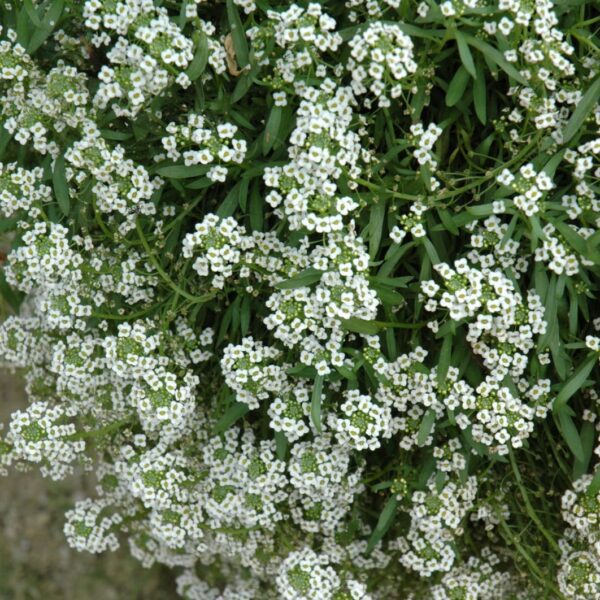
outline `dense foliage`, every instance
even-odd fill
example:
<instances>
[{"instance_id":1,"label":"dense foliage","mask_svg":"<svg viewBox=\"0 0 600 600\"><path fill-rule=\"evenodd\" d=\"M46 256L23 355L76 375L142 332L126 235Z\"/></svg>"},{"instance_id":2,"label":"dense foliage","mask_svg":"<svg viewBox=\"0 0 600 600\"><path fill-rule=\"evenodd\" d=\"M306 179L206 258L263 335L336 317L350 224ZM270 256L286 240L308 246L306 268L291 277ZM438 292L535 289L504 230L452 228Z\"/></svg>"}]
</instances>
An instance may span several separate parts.
<instances>
[{"instance_id":1,"label":"dense foliage","mask_svg":"<svg viewBox=\"0 0 600 600\"><path fill-rule=\"evenodd\" d=\"M593 386L600 353L599 273L600 269L600 68L598 4L589 0L444 0L354 0L291 4L270 0L24 0L0 5L0 227L2 244L0 354L3 363L24 373L30 404L14 414L0 437L0 471L37 464L45 477L63 478L79 465L96 473L96 497L78 501L66 515L65 534L70 545L96 554L126 543L145 566L157 561L175 568L178 592L187 600L268 598L329 600L393 598L467 600L600 597L600 490L599 397Z\"/></svg>"}]
</instances>

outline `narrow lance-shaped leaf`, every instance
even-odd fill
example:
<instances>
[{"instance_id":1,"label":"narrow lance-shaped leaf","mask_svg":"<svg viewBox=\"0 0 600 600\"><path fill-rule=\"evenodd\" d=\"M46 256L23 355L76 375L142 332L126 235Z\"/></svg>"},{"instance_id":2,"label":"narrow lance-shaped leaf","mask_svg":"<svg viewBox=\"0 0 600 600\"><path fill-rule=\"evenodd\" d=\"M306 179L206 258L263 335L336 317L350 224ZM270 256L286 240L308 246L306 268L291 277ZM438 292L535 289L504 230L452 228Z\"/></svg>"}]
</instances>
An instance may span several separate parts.
<instances>
[{"instance_id":1,"label":"narrow lance-shaped leaf","mask_svg":"<svg viewBox=\"0 0 600 600\"><path fill-rule=\"evenodd\" d=\"M317 374L315 378L311 401L311 419L314 426L318 433L322 433L321 410L323 381L323 375Z\"/></svg>"},{"instance_id":2,"label":"narrow lance-shaped leaf","mask_svg":"<svg viewBox=\"0 0 600 600\"><path fill-rule=\"evenodd\" d=\"M485 125L487 121L487 94L485 73L484 72L480 62L477 65L477 77L474 82L473 87L473 97L475 112L480 122Z\"/></svg>"},{"instance_id":3,"label":"narrow lance-shaped leaf","mask_svg":"<svg viewBox=\"0 0 600 600\"><path fill-rule=\"evenodd\" d=\"M157 174L172 179L181 179L197 177L204 175L208 172L210 166L204 165L191 165L187 166L183 165L174 165L170 166L167 166L157 169Z\"/></svg>"},{"instance_id":4,"label":"narrow lance-shaped leaf","mask_svg":"<svg viewBox=\"0 0 600 600\"><path fill-rule=\"evenodd\" d=\"M288 445L288 441L283 431L276 431L274 435L276 444L276 454L279 460L285 460Z\"/></svg>"},{"instance_id":5,"label":"narrow lance-shaped leaf","mask_svg":"<svg viewBox=\"0 0 600 600\"><path fill-rule=\"evenodd\" d=\"M310 286L320 280L324 272L311 267L304 270L287 280L275 284L275 287L279 289L291 289Z\"/></svg>"},{"instance_id":6,"label":"narrow lance-shaped leaf","mask_svg":"<svg viewBox=\"0 0 600 600\"><path fill-rule=\"evenodd\" d=\"M218 421L213 430L213 434L218 434L223 432L249 412L249 408L247 404L235 402Z\"/></svg>"},{"instance_id":7,"label":"narrow lance-shaped leaf","mask_svg":"<svg viewBox=\"0 0 600 600\"><path fill-rule=\"evenodd\" d=\"M386 503L380 515L377 523L369 539L366 550L367 554L371 552L389 529L393 522L398 504L398 501L395 496L391 496Z\"/></svg>"},{"instance_id":8,"label":"narrow lance-shaped leaf","mask_svg":"<svg viewBox=\"0 0 600 600\"><path fill-rule=\"evenodd\" d=\"M468 44L464 36L458 29L455 33L455 39L456 39L460 57L463 65L473 79L477 79L478 76L476 70L474 61Z\"/></svg>"},{"instance_id":9,"label":"narrow lance-shaped leaf","mask_svg":"<svg viewBox=\"0 0 600 600\"><path fill-rule=\"evenodd\" d=\"M516 81L524 85L527 85L527 81L517 70L517 69L506 60L501 52L489 44L469 34L463 34L465 39L469 45L480 51L484 56L487 59L494 63L503 70Z\"/></svg>"},{"instance_id":10,"label":"narrow lance-shaped leaf","mask_svg":"<svg viewBox=\"0 0 600 600\"><path fill-rule=\"evenodd\" d=\"M273 147L277 139L281 123L282 113L282 107L277 106L273 106L266 124L262 145L263 154L266 155Z\"/></svg>"},{"instance_id":11,"label":"narrow lance-shaped leaf","mask_svg":"<svg viewBox=\"0 0 600 600\"><path fill-rule=\"evenodd\" d=\"M192 61L188 67L186 73L190 80L193 81L199 78L205 70L207 64L209 52L208 45L208 40L206 35L201 29L198 33L198 43L195 55Z\"/></svg>"},{"instance_id":12,"label":"narrow lance-shaped leaf","mask_svg":"<svg viewBox=\"0 0 600 600\"><path fill-rule=\"evenodd\" d=\"M464 94L468 84L471 78L465 67L461 65L456 72L450 82L446 95L446 106L452 107L460 101Z\"/></svg>"},{"instance_id":13,"label":"narrow lance-shaped leaf","mask_svg":"<svg viewBox=\"0 0 600 600\"><path fill-rule=\"evenodd\" d=\"M70 208L69 188L66 176L65 168L64 155L61 155L56 159L53 172L53 185L58 204L61 210L65 216L69 216Z\"/></svg>"},{"instance_id":14,"label":"narrow lance-shaped leaf","mask_svg":"<svg viewBox=\"0 0 600 600\"><path fill-rule=\"evenodd\" d=\"M30 54L34 53L47 39L55 28L63 11L64 5L64 0L54 0L42 20L40 26L36 28L27 45L27 52Z\"/></svg>"},{"instance_id":15,"label":"narrow lance-shaped leaf","mask_svg":"<svg viewBox=\"0 0 600 600\"><path fill-rule=\"evenodd\" d=\"M561 411L558 415L560 426L560 431L568 446L575 456L577 460L582 462L585 461L585 455L582 443L577 429L571 416L564 411Z\"/></svg>"},{"instance_id":16,"label":"narrow lance-shaped leaf","mask_svg":"<svg viewBox=\"0 0 600 600\"><path fill-rule=\"evenodd\" d=\"M417 444L421 446L424 444L431 432L435 423L436 415L435 411L433 409L429 409L425 414L421 422L417 435Z\"/></svg>"},{"instance_id":17,"label":"narrow lance-shaped leaf","mask_svg":"<svg viewBox=\"0 0 600 600\"><path fill-rule=\"evenodd\" d=\"M382 199L379 203L372 205L370 212L369 229L369 253L371 260L374 260L377 254L381 241L382 236L384 219L386 214L386 203Z\"/></svg>"},{"instance_id":18,"label":"narrow lance-shaped leaf","mask_svg":"<svg viewBox=\"0 0 600 600\"><path fill-rule=\"evenodd\" d=\"M23 0L23 6L29 18L35 27L43 27L42 23L36 10L32 3L32 0Z\"/></svg>"},{"instance_id":19,"label":"narrow lance-shaped leaf","mask_svg":"<svg viewBox=\"0 0 600 600\"><path fill-rule=\"evenodd\" d=\"M444 337L437 367L437 378L438 386L444 385L450 364L452 349L453 335L450 333Z\"/></svg>"},{"instance_id":20,"label":"narrow lance-shaped leaf","mask_svg":"<svg viewBox=\"0 0 600 600\"><path fill-rule=\"evenodd\" d=\"M246 36L239 14L237 7L233 1L234 0L227 0L227 13L236 54L236 59L239 66L241 68L245 67L248 63L248 54L249 54Z\"/></svg>"},{"instance_id":21,"label":"narrow lance-shaped leaf","mask_svg":"<svg viewBox=\"0 0 600 600\"><path fill-rule=\"evenodd\" d=\"M579 367L573 375L564 385L556 397L553 404L553 409L555 413L560 413L562 408L566 405L569 399L581 388L594 367L598 361L598 355L595 353L590 353L584 362Z\"/></svg>"},{"instance_id":22,"label":"narrow lance-shaped leaf","mask_svg":"<svg viewBox=\"0 0 600 600\"><path fill-rule=\"evenodd\" d=\"M597 467L592 481L589 486L588 491L591 496L595 496L600 490L600 467Z\"/></svg>"},{"instance_id":23,"label":"narrow lance-shaped leaf","mask_svg":"<svg viewBox=\"0 0 600 600\"><path fill-rule=\"evenodd\" d=\"M591 85L578 103L571 117L563 130L563 143L570 141L580 129L586 118L593 108L600 100L600 77L597 77Z\"/></svg>"},{"instance_id":24,"label":"narrow lance-shaped leaf","mask_svg":"<svg viewBox=\"0 0 600 600\"><path fill-rule=\"evenodd\" d=\"M584 454L584 460L582 461L576 459L573 466L573 480L577 480L584 474L587 472L594 448L595 436L595 429L593 423L586 421L581 428L579 436L581 441Z\"/></svg>"}]
</instances>

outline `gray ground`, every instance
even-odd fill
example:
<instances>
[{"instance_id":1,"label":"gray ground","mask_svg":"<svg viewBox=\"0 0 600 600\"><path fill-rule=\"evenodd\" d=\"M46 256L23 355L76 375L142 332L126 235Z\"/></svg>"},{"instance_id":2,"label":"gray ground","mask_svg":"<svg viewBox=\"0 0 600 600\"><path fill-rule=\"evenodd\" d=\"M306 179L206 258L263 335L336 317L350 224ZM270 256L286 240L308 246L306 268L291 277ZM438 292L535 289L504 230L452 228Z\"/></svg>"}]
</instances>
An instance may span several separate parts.
<instances>
[{"instance_id":1,"label":"gray ground","mask_svg":"<svg viewBox=\"0 0 600 600\"><path fill-rule=\"evenodd\" d=\"M93 483L81 475L57 483L41 477L37 470L22 474L13 470L8 477L0 477L0 600L169 600L177 598L172 577L168 570L159 568L145 569L129 555L126 542L118 552L95 556L74 551L67 545L62 532L64 513L78 497L82 497L93 490ZM19 381L0 369L0 422L6 422L9 414L16 408L27 406Z\"/></svg>"}]
</instances>

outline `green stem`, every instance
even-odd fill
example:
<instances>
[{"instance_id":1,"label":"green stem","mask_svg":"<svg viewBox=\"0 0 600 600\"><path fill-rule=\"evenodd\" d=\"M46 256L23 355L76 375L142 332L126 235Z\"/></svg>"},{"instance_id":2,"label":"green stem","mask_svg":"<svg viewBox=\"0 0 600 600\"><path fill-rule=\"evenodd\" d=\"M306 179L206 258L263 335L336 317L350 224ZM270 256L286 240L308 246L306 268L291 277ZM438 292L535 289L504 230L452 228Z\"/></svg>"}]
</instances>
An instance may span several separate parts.
<instances>
[{"instance_id":1,"label":"green stem","mask_svg":"<svg viewBox=\"0 0 600 600\"><path fill-rule=\"evenodd\" d=\"M79 432L66 437L70 440L78 440L94 438L117 431L125 425L130 423L134 420L132 416L110 423L103 427L86 431Z\"/></svg>"},{"instance_id":2,"label":"green stem","mask_svg":"<svg viewBox=\"0 0 600 600\"><path fill-rule=\"evenodd\" d=\"M90 316L93 318L108 320L125 320L136 319L145 315L149 313L152 309L157 307L159 305L154 305L150 307L136 312L123 315L103 313L93 312Z\"/></svg>"},{"instance_id":3,"label":"green stem","mask_svg":"<svg viewBox=\"0 0 600 600\"><path fill-rule=\"evenodd\" d=\"M507 524L498 510L496 514L500 521L500 527L505 535L518 552L528 564L532 572L538 581L546 588L551 590L559 598L563 599L564 597L555 585L549 581L548 574L544 575L539 569L535 561L520 543Z\"/></svg>"},{"instance_id":4,"label":"green stem","mask_svg":"<svg viewBox=\"0 0 600 600\"><path fill-rule=\"evenodd\" d=\"M421 196L400 193L392 190L386 189L374 183L361 178L353 178L353 180L362 185L372 190L398 198L402 199L411 200L417 200L421 199Z\"/></svg>"},{"instance_id":5,"label":"green stem","mask_svg":"<svg viewBox=\"0 0 600 600\"><path fill-rule=\"evenodd\" d=\"M168 286L176 293L188 299L193 303L204 303L211 299L215 295L210 293L202 296L195 296L190 294L175 283L163 269L157 260L148 243L144 235L139 218L136 221L136 229L140 240L150 261L158 273Z\"/></svg>"},{"instance_id":6,"label":"green stem","mask_svg":"<svg viewBox=\"0 0 600 600\"><path fill-rule=\"evenodd\" d=\"M509 456L513 472L519 489L525 504L526 510L528 515L536 525L540 531L548 541L550 545L555 552L560 553L560 548L554 538L545 527L539 518L530 501L514 456L512 448L509 451Z\"/></svg>"}]
</instances>

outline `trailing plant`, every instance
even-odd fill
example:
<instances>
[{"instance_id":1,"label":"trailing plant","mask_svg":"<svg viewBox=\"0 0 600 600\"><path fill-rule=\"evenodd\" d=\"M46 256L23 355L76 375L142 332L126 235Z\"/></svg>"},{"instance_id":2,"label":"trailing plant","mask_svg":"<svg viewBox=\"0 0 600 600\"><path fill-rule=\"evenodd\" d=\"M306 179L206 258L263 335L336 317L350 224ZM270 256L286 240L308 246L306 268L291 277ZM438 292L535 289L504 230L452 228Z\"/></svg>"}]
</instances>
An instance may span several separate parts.
<instances>
[{"instance_id":1,"label":"trailing plant","mask_svg":"<svg viewBox=\"0 0 600 600\"><path fill-rule=\"evenodd\" d=\"M163 563L175 569L178 593L187 600L265 598L332 600L392 598L470 599L600 598L600 459L598 405L600 231L600 86L597 6L591 1L359 0L286 3L269 0L25 0L0 6L0 235L2 240L0 354L3 364L23 373L29 400L0 432L0 471L38 465L43 475L58 480L82 465L97 477L97 493L68 510L64 530L70 546L97 554L127 543L142 564Z\"/></svg>"}]
</instances>

